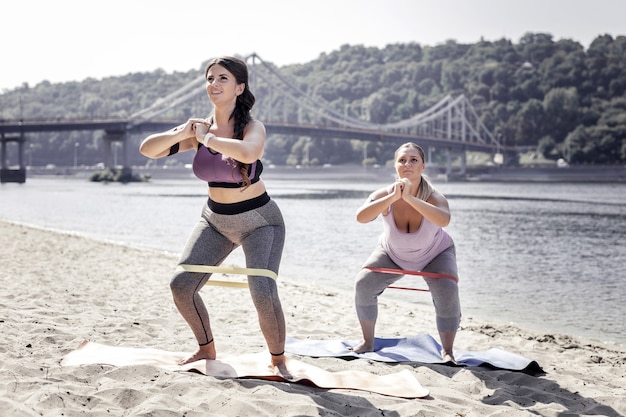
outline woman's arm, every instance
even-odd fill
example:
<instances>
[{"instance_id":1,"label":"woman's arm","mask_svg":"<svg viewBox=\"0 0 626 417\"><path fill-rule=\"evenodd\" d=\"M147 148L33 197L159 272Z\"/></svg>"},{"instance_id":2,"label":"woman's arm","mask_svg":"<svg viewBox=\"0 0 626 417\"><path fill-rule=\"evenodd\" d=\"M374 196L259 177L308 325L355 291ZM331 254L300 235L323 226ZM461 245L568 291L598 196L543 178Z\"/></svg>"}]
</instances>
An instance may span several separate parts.
<instances>
[{"instance_id":1,"label":"woman's arm","mask_svg":"<svg viewBox=\"0 0 626 417\"><path fill-rule=\"evenodd\" d=\"M434 191L429 198L425 201L413 196L408 192L403 192L402 197L408 204L430 221L440 227L444 227L448 225L451 217L448 202L444 195L436 191Z\"/></svg>"},{"instance_id":2,"label":"woman's arm","mask_svg":"<svg viewBox=\"0 0 626 417\"><path fill-rule=\"evenodd\" d=\"M150 135L143 140L139 148L140 153L150 158L156 159L169 155L171 147L178 143L179 147L178 152L184 152L197 148L194 125L203 119L189 119L187 122L167 131Z\"/></svg>"},{"instance_id":3,"label":"woman's arm","mask_svg":"<svg viewBox=\"0 0 626 417\"><path fill-rule=\"evenodd\" d=\"M372 221L382 213L386 215L388 212L390 205L401 198L401 189L400 185L397 181L393 186L393 192L388 194L387 187L379 189L372 193L361 207L357 209L356 218L359 223L368 223Z\"/></svg>"},{"instance_id":4,"label":"woman's arm","mask_svg":"<svg viewBox=\"0 0 626 417\"><path fill-rule=\"evenodd\" d=\"M244 131L243 140L215 136L214 134L209 132L209 128L208 124L204 122L196 124L195 135L195 139L199 142L212 149L245 164L250 164L261 158L263 154L266 138L266 130L264 124L257 120L252 120L246 127Z\"/></svg>"}]
</instances>

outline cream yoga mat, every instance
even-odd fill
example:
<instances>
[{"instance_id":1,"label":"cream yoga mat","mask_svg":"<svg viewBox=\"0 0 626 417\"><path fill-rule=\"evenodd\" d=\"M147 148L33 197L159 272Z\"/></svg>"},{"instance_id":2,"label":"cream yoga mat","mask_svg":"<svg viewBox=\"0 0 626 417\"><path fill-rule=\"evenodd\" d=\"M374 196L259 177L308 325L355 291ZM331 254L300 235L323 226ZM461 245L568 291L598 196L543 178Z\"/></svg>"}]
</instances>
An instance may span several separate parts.
<instances>
[{"instance_id":1,"label":"cream yoga mat","mask_svg":"<svg viewBox=\"0 0 626 417\"><path fill-rule=\"evenodd\" d=\"M268 366L269 356L267 352L239 355L220 355L219 360L203 360L182 366L177 365L177 361L186 355L182 353L172 352L149 348L142 348L111 346L88 341L84 341L77 349L65 356L61 363L62 366L75 366L95 364L116 366L149 365L171 370L184 371L192 371L218 378L249 378L296 383L311 383L319 388L330 389L343 389L367 391L389 396L404 398L421 398L429 396L429 391L421 386L414 373L406 369L399 372L381 376L362 371L352 371L330 372L315 366L287 357L286 367L293 379L287 379L273 374Z\"/></svg>"}]
</instances>

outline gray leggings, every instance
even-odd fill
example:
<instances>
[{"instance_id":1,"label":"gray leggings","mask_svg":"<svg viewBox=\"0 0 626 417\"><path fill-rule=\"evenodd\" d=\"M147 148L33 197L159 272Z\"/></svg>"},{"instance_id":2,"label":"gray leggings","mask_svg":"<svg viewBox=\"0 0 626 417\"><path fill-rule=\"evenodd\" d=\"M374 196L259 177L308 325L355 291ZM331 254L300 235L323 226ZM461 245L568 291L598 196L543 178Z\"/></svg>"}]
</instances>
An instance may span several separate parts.
<instances>
[{"instance_id":1,"label":"gray leggings","mask_svg":"<svg viewBox=\"0 0 626 417\"><path fill-rule=\"evenodd\" d=\"M230 253L238 247L242 246L248 268L268 269L278 274L285 236L285 227L281 211L272 199L263 205L237 214L218 214L205 205L200 220L190 235L180 258L180 264L190 264L215 266L221 264ZM210 343L213 339L208 312L198 292L212 275L208 273L200 273L177 271L170 284L175 304L193 332L200 346ZM261 330L271 353L278 354L283 352L286 332L284 315L279 298L275 280L264 276L248 276L249 290L258 315Z\"/></svg>"},{"instance_id":2,"label":"gray leggings","mask_svg":"<svg viewBox=\"0 0 626 417\"><path fill-rule=\"evenodd\" d=\"M387 287L404 276L400 274L391 274L374 272L364 267L372 267L402 269L390 259L382 247L378 246L366 261L356 278L355 287L355 302L358 319L362 321L376 321L378 314L378 296L382 294ZM436 314L436 321L439 332L456 332L460 323L461 313L458 286L455 282L449 279L433 278L424 277L432 296ZM451 246L432 260L422 271L427 272L444 273L458 277L455 248Z\"/></svg>"}]
</instances>

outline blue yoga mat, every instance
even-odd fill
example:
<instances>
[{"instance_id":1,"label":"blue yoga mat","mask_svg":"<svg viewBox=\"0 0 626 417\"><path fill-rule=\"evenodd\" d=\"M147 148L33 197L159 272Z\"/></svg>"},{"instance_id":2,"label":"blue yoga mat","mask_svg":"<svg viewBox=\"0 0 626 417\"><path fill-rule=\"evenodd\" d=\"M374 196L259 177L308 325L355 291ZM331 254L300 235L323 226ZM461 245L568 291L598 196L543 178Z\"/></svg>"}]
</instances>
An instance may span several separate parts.
<instances>
[{"instance_id":1,"label":"blue yoga mat","mask_svg":"<svg viewBox=\"0 0 626 417\"><path fill-rule=\"evenodd\" d=\"M287 336L285 351L294 354L313 357L333 357L349 359L354 358L366 359L383 362L415 362L429 364L444 364L441 355L441 345L430 335L424 334L402 338L375 338L374 352L356 353L347 348L356 345L360 341L322 340L301 340ZM542 371L538 363L523 356L500 349L494 348L485 351L479 351L453 350L458 366L489 366L493 368L536 373Z\"/></svg>"}]
</instances>

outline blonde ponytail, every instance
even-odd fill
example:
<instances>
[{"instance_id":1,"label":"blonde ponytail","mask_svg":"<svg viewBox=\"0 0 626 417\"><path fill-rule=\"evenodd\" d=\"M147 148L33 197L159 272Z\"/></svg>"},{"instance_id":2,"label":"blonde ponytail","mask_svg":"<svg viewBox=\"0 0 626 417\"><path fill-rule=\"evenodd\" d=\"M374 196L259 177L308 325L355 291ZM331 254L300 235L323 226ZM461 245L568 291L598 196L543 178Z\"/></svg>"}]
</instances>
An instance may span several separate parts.
<instances>
[{"instance_id":1,"label":"blonde ponytail","mask_svg":"<svg viewBox=\"0 0 626 417\"><path fill-rule=\"evenodd\" d=\"M417 195L418 199L426 201L436 190L427 178L426 176L422 175L421 174L421 179L419 189Z\"/></svg>"}]
</instances>

